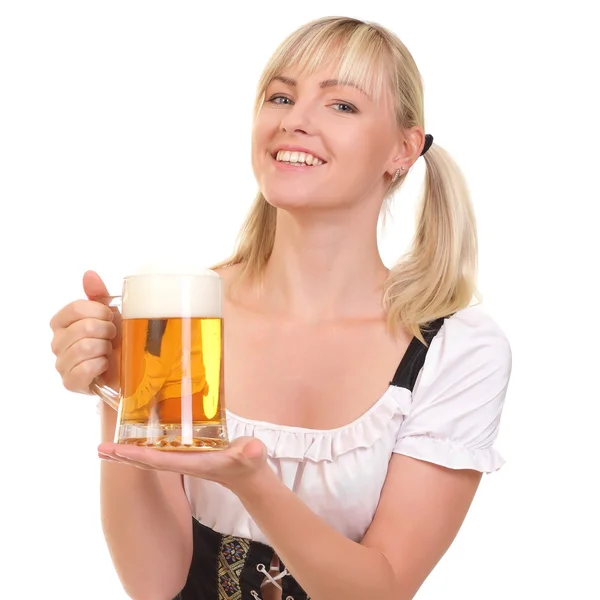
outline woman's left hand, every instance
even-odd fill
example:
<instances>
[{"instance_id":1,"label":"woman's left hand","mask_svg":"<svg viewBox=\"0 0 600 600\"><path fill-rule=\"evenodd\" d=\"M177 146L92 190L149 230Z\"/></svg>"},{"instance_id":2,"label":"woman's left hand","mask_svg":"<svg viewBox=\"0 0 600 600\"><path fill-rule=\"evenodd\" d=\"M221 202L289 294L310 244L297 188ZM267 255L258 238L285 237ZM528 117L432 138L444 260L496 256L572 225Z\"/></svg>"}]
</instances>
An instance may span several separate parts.
<instances>
[{"instance_id":1,"label":"woman's left hand","mask_svg":"<svg viewBox=\"0 0 600 600\"><path fill-rule=\"evenodd\" d=\"M126 444L120 444L105 442L98 445L98 456L105 460L131 465L140 468L175 472L216 482L235 492L239 488L252 482L269 468L266 461L267 455L266 448L260 439L249 437L241 437L232 441L228 449L213 451L168 451Z\"/></svg>"}]
</instances>

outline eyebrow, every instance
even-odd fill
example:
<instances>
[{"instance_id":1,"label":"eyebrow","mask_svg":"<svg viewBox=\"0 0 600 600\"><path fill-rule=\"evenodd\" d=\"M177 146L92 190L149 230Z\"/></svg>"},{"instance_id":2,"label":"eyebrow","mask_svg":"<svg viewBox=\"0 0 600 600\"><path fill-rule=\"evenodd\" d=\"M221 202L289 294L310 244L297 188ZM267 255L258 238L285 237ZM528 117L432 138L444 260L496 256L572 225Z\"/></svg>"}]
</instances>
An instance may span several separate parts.
<instances>
[{"instance_id":1,"label":"eyebrow","mask_svg":"<svg viewBox=\"0 0 600 600\"><path fill-rule=\"evenodd\" d=\"M355 88L363 94L369 98L371 97L363 88L356 83L352 81L341 81L337 79L327 79L319 83L319 87L323 89L340 86L350 86ZM289 86L293 87L297 87L297 80L282 75L278 75L273 77L273 81L277 80Z\"/></svg>"}]
</instances>

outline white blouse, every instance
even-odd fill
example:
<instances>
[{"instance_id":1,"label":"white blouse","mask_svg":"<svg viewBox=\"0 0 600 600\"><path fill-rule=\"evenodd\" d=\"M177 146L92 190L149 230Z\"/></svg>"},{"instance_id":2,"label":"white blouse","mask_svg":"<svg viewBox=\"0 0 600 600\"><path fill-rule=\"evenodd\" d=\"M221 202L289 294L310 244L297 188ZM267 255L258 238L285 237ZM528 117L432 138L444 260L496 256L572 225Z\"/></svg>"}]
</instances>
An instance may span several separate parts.
<instances>
[{"instance_id":1,"label":"white blouse","mask_svg":"<svg viewBox=\"0 0 600 600\"><path fill-rule=\"evenodd\" d=\"M320 430L280 425L242 418L228 411L227 422L230 440L242 436L255 436L265 443L268 453L268 463L284 484L292 490L318 515L343 535L358 542L363 538L374 517L392 454L398 453L454 469L473 469L486 473L499 469L505 461L493 447L496 438L511 370L511 349L506 337L497 324L478 307L468 307L447 318L433 339L412 391L391 385L369 410L353 422L336 429ZM268 544L267 540L236 496L219 484L184 475L184 485L195 519L219 533L247 538Z\"/></svg>"}]
</instances>

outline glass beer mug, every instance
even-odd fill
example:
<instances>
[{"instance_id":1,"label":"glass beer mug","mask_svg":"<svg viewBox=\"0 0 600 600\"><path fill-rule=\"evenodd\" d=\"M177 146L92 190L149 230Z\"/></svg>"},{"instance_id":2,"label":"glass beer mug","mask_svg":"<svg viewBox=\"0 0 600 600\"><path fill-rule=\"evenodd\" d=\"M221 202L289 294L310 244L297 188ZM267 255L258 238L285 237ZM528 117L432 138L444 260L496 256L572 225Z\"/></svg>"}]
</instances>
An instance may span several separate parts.
<instances>
[{"instance_id":1,"label":"glass beer mug","mask_svg":"<svg viewBox=\"0 0 600 600\"><path fill-rule=\"evenodd\" d=\"M100 378L92 382L91 389L118 412L114 442L139 445L173 451L195 451L224 449L229 445L227 431L223 387L223 345L222 288L220 275L210 270L172 272L142 272L124 278L122 296L107 298L108 305L121 309L121 350L120 393L107 387Z\"/></svg>"}]
</instances>

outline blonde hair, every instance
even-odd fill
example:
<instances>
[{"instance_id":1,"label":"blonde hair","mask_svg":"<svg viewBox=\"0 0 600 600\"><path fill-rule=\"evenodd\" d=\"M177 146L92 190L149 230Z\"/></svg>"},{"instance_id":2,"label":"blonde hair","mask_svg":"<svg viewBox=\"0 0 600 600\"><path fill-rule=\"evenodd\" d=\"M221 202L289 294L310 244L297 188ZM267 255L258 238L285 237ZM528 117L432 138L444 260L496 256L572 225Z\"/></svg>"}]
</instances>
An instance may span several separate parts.
<instances>
[{"instance_id":1,"label":"blonde hair","mask_svg":"<svg viewBox=\"0 0 600 600\"><path fill-rule=\"evenodd\" d=\"M384 285L383 303L386 310L388 327L393 330L402 325L423 342L422 330L432 321L449 315L469 305L476 293L477 245L475 221L466 183L458 167L446 151L434 143L425 154L426 174L414 238L408 251L390 271ZM277 48L260 78L254 110L255 117L262 106L269 83L286 68L295 67L302 73L312 74L336 58L338 62L337 80L353 81L368 91L378 102L386 88L392 90L398 127L407 129L416 126L424 127L423 88L421 76L410 52L394 34L377 24L341 17L327 17L310 22L293 33ZM259 192L241 229L233 256L212 268L240 265L238 279L260 280L274 246L277 210ZM390 199L403 184L406 174L402 174L390 187L382 206L382 211L387 209Z\"/></svg>"}]
</instances>

